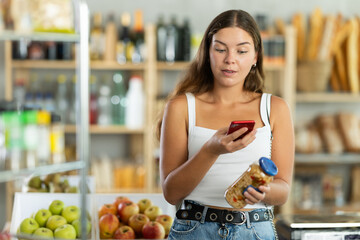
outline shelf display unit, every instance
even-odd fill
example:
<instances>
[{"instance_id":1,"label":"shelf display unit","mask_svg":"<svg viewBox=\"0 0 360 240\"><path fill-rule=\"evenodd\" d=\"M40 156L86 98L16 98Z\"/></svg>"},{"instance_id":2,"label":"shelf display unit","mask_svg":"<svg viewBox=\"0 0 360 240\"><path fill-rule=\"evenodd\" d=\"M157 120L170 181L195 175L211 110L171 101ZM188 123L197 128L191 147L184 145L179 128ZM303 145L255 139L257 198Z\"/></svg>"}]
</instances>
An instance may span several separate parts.
<instances>
[{"instance_id":1,"label":"shelf display unit","mask_svg":"<svg viewBox=\"0 0 360 240\"><path fill-rule=\"evenodd\" d=\"M5 42L5 100L12 100L12 83L11 85L12 75L11 46L11 41L17 41L21 39L27 39L30 41L43 41L66 42L74 42L76 45L77 57L72 66L77 69L77 78L80 80L76 86L78 95L76 96L79 102L79 110L77 113L76 130L77 142L77 158L75 162L70 162L59 164L49 165L17 170L0 170L0 182L8 182L25 177L31 174L47 174L72 170L78 170L82 179L85 180L87 176L89 160L88 113L88 78L89 74L88 41L89 35L87 29L89 29L89 10L86 1L82 0L76 0L74 3L74 13L79 21L75 23L78 33L73 34L51 33L28 33L24 34L7 30L0 32L0 41ZM86 206L87 202L86 198L86 194L80 194L80 200L81 206ZM11 212L12 204L12 196L7 201L7 209ZM82 181L81 187L82 193L86 192L86 181ZM86 219L86 214L85 207L81 213L82 219ZM83 233L85 233L86 228L83 228ZM8 218L11 216L8 211ZM85 240L85 234L83 235Z\"/></svg>"}]
</instances>

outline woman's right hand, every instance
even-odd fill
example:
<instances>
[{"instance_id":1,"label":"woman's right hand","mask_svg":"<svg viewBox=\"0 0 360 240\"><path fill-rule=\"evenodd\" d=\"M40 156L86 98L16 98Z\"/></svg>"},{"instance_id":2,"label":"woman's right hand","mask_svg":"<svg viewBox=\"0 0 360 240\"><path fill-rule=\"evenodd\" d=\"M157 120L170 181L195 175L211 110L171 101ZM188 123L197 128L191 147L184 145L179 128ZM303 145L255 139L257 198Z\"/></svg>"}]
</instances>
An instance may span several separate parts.
<instances>
[{"instance_id":1,"label":"woman's right hand","mask_svg":"<svg viewBox=\"0 0 360 240\"><path fill-rule=\"evenodd\" d=\"M205 143L204 148L207 151L212 154L217 155L228 153L231 153L246 147L247 146L255 139L256 129L253 130L241 139L234 141L236 139L248 130L247 129L246 127L240 129L228 135L227 136L228 127L225 127L220 129Z\"/></svg>"}]
</instances>

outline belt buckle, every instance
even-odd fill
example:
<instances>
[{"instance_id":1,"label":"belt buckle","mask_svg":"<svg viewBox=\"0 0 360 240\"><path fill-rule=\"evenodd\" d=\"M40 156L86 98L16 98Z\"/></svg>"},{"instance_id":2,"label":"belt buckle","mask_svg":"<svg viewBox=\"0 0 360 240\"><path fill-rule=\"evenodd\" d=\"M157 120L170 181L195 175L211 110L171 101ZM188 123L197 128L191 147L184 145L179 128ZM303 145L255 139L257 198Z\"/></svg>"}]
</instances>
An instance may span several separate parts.
<instances>
[{"instance_id":1,"label":"belt buckle","mask_svg":"<svg viewBox=\"0 0 360 240\"><path fill-rule=\"evenodd\" d=\"M240 211L240 212L242 216L241 219L242 217L243 221L238 223L234 223L232 224L239 225L243 225L246 221L246 216L244 212L242 211Z\"/></svg>"}]
</instances>

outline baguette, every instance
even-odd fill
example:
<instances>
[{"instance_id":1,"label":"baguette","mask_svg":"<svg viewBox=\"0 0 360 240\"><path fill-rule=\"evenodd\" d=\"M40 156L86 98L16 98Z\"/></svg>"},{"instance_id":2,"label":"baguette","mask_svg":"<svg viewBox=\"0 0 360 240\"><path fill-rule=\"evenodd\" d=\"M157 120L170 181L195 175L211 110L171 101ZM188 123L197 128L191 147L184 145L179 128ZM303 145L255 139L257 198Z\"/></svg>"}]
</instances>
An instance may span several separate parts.
<instances>
[{"instance_id":1,"label":"baguette","mask_svg":"<svg viewBox=\"0 0 360 240\"><path fill-rule=\"evenodd\" d=\"M316 8L311 15L310 20L310 32L308 41L307 56L307 60L316 60L318 53L319 46L322 38L323 30L323 24L324 20L323 19L323 15L320 8Z\"/></svg>"},{"instance_id":2,"label":"baguette","mask_svg":"<svg viewBox=\"0 0 360 240\"><path fill-rule=\"evenodd\" d=\"M347 68L348 76L350 91L353 93L359 93L359 86L358 65L358 48L359 30L359 26L358 22L356 18L350 19L351 29L346 44L347 50L346 48L347 54Z\"/></svg>"},{"instance_id":3,"label":"baguette","mask_svg":"<svg viewBox=\"0 0 360 240\"><path fill-rule=\"evenodd\" d=\"M337 48L335 54L335 60L339 79L340 87L341 85L341 90L345 91L349 91L349 85L347 79L345 63L345 58L341 49L342 48Z\"/></svg>"},{"instance_id":4,"label":"baguette","mask_svg":"<svg viewBox=\"0 0 360 240\"><path fill-rule=\"evenodd\" d=\"M276 30L278 34L285 36L285 30L286 26L284 20L280 18L276 18L275 21Z\"/></svg>"},{"instance_id":5,"label":"baguette","mask_svg":"<svg viewBox=\"0 0 360 240\"><path fill-rule=\"evenodd\" d=\"M335 17L331 15L330 15L326 17L326 18L324 26L324 33L322 37L321 43L319 47L320 47L319 53L317 58L319 59L317 60L329 60L331 57L330 50L331 48L330 47L331 43L334 33Z\"/></svg>"},{"instance_id":6,"label":"baguette","mask_svg":"<svg viewBox=\"0 0 360 240\"><path fill-rule=\"evenodd\" d=\"M297 13L293 16L292 20L292 24L296 30L297 34L297 60L299 61L303 61L305 58L306 31L306 27L304 15L301 13Z\"/></svg>"}]
</instances>

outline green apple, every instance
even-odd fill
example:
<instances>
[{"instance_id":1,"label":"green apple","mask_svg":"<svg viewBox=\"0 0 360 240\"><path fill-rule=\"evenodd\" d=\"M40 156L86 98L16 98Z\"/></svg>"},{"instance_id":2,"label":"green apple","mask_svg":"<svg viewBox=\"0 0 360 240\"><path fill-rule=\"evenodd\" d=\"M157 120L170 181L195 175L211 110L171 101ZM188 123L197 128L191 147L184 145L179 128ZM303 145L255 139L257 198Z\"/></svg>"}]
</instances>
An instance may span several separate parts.
<instances>
[{"instance_id":1,"label":"green apple","mask_svg":"<svg viewBox=\"0 0 360 240\"><path fill-rule=\"evenodd\" d=\"M41 227L37 229L33 234L34 238L36 236L37 238L44 239L53 239L53 231L50 230L50 229L43 227Z\"/></svg>"},{"instance_id":2,"label":"green apple","mask_svg":"<svg viewBox=\"0 0 360 240\"><path fill-rule=\"evenodd\" d=\"M53 215L60 215L64 207L64 202L60 200L55 200L49 205L49 209Z\"/></svg>"},{"instance_id":3,"label":"green apple","mask_svg":"<svg viewBox=\"0 0 360 240\"><path fill-rule=\"evenodd\" d=\"M76 239L76 231L74 227L70 224L66 224L56 228L56 230L54 232L54 236L55 238L66 239Z\"/></svg>"},{"instance_id":4,"label":"green apple","mask_svg":"<svg viewBox=\"0 0 360 240\"><path fill-rule=\"evenodd\" d=\"M28 186L35 189L40 189L41 187L42 180L41 180L40 176L35 176L31 178L28 183Z\"/></svg>"},{"instance_id":5,"label":"green apple","mask_svg":"<svg viewBox=\"0 0 360 240\"><path fill-rule=\"evenodd\" d=\"M149 217L149 218L151 221L155 221L156 217L162 214L162 209L158 206L156 206L154 205L150 207L145 210L144 214Z\"/></svg>"},{"instance_id":6,"label":"green apple","mask_svg":"<svg viewBox=\"0 0 360 240\"><path fill-rule=\"evenodd\" d=\"M76 231L76 236L79 238L81 238L81 223L80 219L77 219L73 221L72 224ZM92 227L91 223L87 218L86 220L86 233L89 234L91 230L91 226Z\"/></svg>"},{"instance_id":7,"label":"green apple","mask_svg":"<svg viewBox=\"0 0 360 240\"><path fill-rule=\"evenodd\" d=\"M53 231L57 228L67 223L66 219L63 217L59 215L54 215L50 217L49 218L46 224L46 228L48 228Z\"/></svg>"},{"instance_id":8,"label":"green apple","mask_svg":"<svg viewBox=\"0 0 360 240\"><path fill-rule=\"evenodd\" d=\"M72 205L73 206L68 206L64 208L61 214L67 221L67 223L71 224L74 220L79 219L80 217L81 212L79 207Z\"/></svg>"},{"instance_id":9,"label":"green apple","mask_svg":"<svg viewBox=\"0 0 360 240\"><path fill-rule=\"evenodd\" d=\"M39 224L37 223L35 219L31 218L25 218L21 223L19 228L20 234L33 234L34 231L39 228Z\"/></svg>"},{"instance_id":10,"label":"green apple","mask_svg":"<svg viewBox=\"0 0 360 240\"><path fill-rule=\"evenodd\" d=\"M34 217L37 222L38 223L40 227L44 227L45 226L47 221L50 216L52 216L52 212L51 214L50 210L46 209L41 209L39 210L38 210Z\"/></svg>"},{"instance_id":11,"label":"green apple","mask_svg":"<svg viewBox=\"0 0 360 240\"><path fill-rule=\"evenodd\" d=\"M138 204L140 211L140 213L144 213L146 209L150 207L151 205L152 207L152 201L149 199L145 198L140 200L139 200L137 204Z\"/></svg>"}]
</instances>

